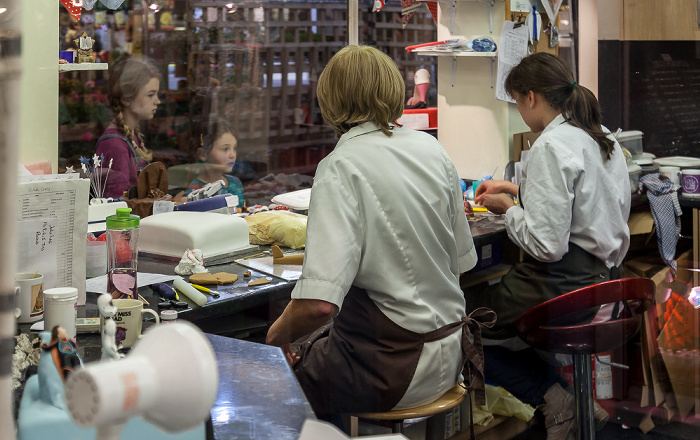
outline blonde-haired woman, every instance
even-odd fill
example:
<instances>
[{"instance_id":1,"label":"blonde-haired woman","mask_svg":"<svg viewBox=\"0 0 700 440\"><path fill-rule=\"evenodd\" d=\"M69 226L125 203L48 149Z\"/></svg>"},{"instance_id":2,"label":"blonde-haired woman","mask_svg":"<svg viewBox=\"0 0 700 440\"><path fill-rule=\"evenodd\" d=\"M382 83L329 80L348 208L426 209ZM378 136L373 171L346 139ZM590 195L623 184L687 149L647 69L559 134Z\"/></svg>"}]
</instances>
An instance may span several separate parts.
<instances>
[{"instance_id":1,"label":"blonde-haired woman","mask_svg":"<svg viewBox=\"0 0 700 440\"><path fill-rule=\"evenodd\" d=\"M283 347L305 393L318 417L337 422L340 413L379 411L427 404L458 383L463 365L462 348L466 322L472 330L474 322L465 317L465 300L459 284L459 275L475 266L477 259L465 213L457 171L442 146L431 135L392 124L402 115L406 87L394 62L383 52L367 46L346 46L333 57L318 78L318 99L324 120L340 138L333 152L318 164L311 193L303 271L291 295L292 300L268 332L267 343ZM318 331L296 353L289 350L292 342L313 331ZM333 317L333 325L324 326Z\"/></svg>"},{"instance_id":2,"label":"blonde-haired woman","mask_svg":"<svg viewBox=\"0 0 700 440\"><path fill-rule=\"evenodd\" d=\"M138 172L152 160L152 153L146 149L139 126L140 121L152 119L160 102L158 96L160 77L158 70L148 62L132 58L128 58L112 66L109 73L109 101L113 117L109 125L97 142L96 153L102 160L102 172L107 173L107 168L111 166L106 178L106 183L102 197L121 198L124 191L136 185Z\"/></svg>"}]
</instances>

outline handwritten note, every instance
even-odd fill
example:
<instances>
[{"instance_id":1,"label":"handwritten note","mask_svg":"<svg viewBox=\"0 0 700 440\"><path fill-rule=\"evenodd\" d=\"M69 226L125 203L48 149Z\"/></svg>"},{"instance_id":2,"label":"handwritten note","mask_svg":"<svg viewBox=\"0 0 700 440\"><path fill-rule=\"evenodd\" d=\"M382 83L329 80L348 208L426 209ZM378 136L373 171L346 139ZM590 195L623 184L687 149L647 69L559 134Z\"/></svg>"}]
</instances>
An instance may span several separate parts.
<instances>
[{"instance_id":1,"label":"handwritten note","mask_svg":"<svg viewBox=\"0 0 700 440\"><path fill-rule=\"evenodd\" d=\"M44 289L56 287L57 273L56 257L57 253L57 232L58 220L55 218L48 218L44 219L22 221L18 222L18 273L33 273L38 272L44 276Z\"/></svg>"},{"instance_id":2,"label":"handwritten note","mask_svg":"<svg viewBox=\"0 0 700 440\"><path fill-rule=\"evenodd\" d=\"M88 179L68 179L18 183L18 222L19 226L28 221L36 222L25 226L27 232L32 240L35 252L39 252L46 259L53 258L55 267L55 281L53 286L45 278L45 288L54 287L76 287L79 293L78 304L83 305L85 300L86 256L87 210L90 184ZM27 241L25 254L28 258L31 247ZM38 244L36 240L36 231L41 231ZM48 228L44 234L43 224L45 220ZM55 246L53 251L49 250L51 246ZM43 244L45 251L40 251Z\"/></svg>"},{"instance_id":3,"label":"handwritten note","mask_svg":"<svg viewBox=\"0 0 700 440\"><path fill-rule=\"evenodd\" d=\"M505 90L504 84L507 76L511 69L516 65L527 55L528 37L528 29L526 26L514 27L514 23L510 21L506 21L502 31L499 44L497 78L495 95L498 100L515 103Z\"/></svg>"}]
</instances>

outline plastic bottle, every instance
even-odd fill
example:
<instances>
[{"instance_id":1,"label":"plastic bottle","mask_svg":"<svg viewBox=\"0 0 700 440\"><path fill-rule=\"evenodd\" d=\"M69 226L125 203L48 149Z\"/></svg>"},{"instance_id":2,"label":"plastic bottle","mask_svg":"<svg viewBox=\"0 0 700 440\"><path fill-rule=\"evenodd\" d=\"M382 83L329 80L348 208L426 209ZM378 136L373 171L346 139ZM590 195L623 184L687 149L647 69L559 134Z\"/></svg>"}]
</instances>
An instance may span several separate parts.
<instances>
[{"instance_id":1,"label":"plastic bottle","mask_svg":"<svg viewBox=\"0 0 700 440\"><path fill-rule=\"evenodd\" d=\"M116 214L106 218L107 249L108 255L107 267L108 281L108 292L115 298L125 298L138 299L137 273L138 253L139 227L140 217L131 213L131 208L117 208Z\"/></svg>"}]
</instances>

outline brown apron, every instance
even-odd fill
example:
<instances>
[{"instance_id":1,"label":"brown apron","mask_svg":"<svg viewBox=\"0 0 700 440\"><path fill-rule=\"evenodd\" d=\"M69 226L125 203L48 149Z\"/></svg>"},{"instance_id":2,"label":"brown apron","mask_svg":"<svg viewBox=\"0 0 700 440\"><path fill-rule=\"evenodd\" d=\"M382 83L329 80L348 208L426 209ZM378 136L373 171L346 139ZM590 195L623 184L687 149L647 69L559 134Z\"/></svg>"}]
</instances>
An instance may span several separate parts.
<instances>
[{"instance_id":1,"label":"brown apron","mask_svg":"<svg viewBox=\"0 0 700 440\"><path fill-rule=\"evenodd\" d=\"M394 408L404 395L415 373L424 343L437 341L462 328L462 348L465 364L465 385L477 391L477 401L483 401L483 352L481 346L481 327L493 325L495 314L489 310L476 310L471 316L424 334L416 333L403 328L389 319L369 297L365 290L352 286L345 298L340 313L332 322L319 329L301 342L298 353L302 359L293 368L308 400L317 415L346 413L386 411ZM474 335L472 343L469 333Z\"/></svg>"}]
</instances>

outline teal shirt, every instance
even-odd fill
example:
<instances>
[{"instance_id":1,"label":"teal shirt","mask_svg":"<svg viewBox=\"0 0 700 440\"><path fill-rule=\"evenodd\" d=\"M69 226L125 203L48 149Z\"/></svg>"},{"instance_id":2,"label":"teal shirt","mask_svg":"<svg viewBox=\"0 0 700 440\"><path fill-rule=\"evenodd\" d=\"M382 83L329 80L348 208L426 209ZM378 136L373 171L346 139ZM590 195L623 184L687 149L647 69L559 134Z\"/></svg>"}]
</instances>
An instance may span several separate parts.
<instances>
[{"instance_id":1,"label":"teal shirt","mask_svg":"<svg viewBox=\"0 0 700 440\"><path fill-rule=\"evenodd\" d=\"M220 194L232 194L238 196L238 203L237 207L242 208L245 206L244 189L240 180L236 177L231 175L225 174L224 176L228 182L228 186L222 188ZM185 197L194 190L203 188L207 183L197 178L195 178L188 186L185 192Z\"/></svg>"}]
</instances>

